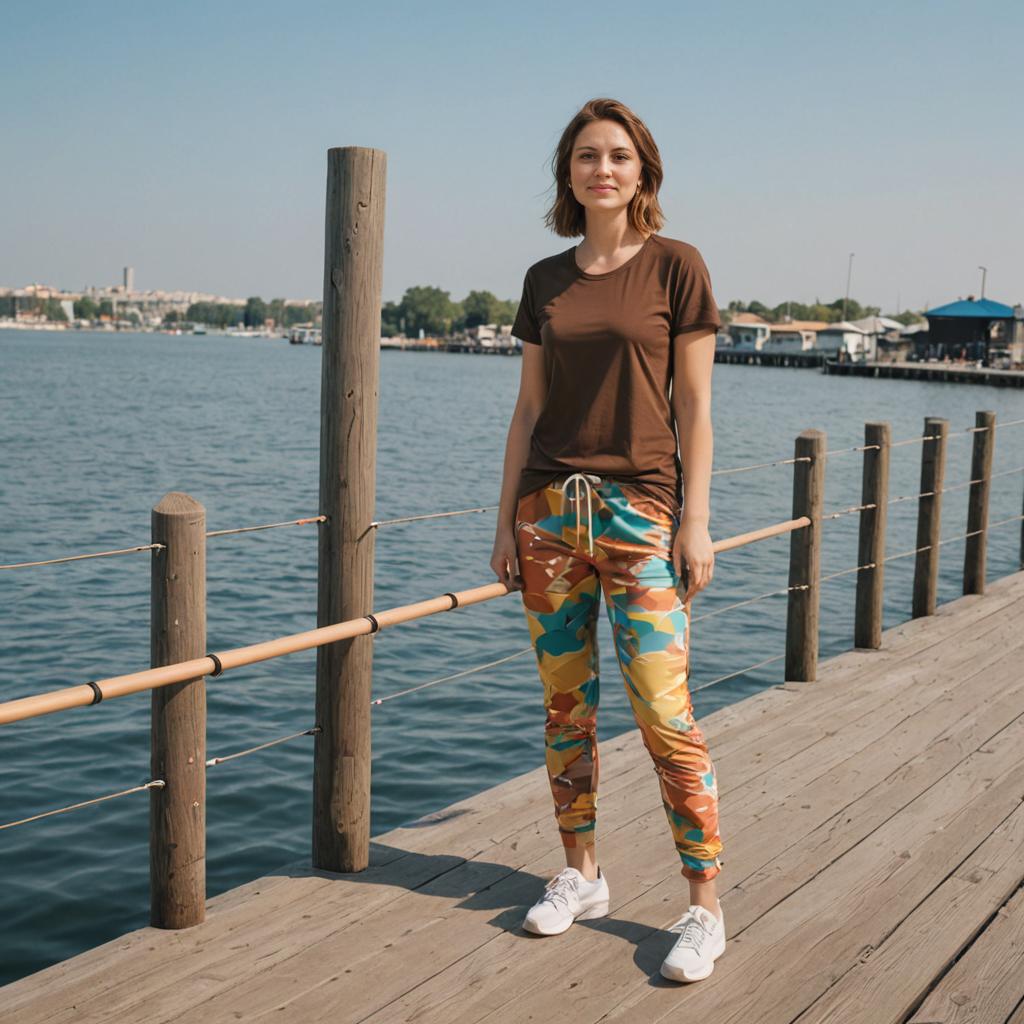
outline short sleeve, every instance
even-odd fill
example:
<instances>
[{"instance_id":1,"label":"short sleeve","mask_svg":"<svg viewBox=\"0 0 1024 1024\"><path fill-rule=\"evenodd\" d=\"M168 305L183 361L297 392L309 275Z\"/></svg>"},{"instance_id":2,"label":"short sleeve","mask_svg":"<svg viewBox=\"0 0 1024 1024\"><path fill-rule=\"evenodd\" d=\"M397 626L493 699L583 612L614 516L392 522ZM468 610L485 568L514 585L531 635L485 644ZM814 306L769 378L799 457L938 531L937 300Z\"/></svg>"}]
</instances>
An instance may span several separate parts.
<instances>
[{"instance_id":1,"label":"short sleeve","mask_svg":"<svg viewBox=\"0 0 1024 1024\"><path fill-rule=\"evenodd\" d=\"M717 330L721 325L721 319L713 292L709 272L699 251L690 246L687 256L681 260L670 289L671 329L672 335L701 326Z\"/></svg>"},{"instance_id":2,"label":"short sleeve","mask_svg":"<svg viewBox=\"0 0 1024 1024\"><path fill-rule=\"evenodd\" d=\"M534 309L532 276L529 269L525 275L522 296L511 332L513 336L524 342L541 345L542 341Z\"/></svg>"}]
</instances>

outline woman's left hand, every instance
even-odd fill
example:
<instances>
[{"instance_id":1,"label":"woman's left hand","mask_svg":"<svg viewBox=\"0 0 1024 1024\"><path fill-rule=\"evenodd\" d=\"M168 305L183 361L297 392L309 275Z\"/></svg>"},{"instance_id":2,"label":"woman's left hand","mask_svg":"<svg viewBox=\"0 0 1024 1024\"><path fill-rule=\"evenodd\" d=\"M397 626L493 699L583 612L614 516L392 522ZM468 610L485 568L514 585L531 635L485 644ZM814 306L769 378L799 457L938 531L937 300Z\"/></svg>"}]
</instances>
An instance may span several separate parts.
<instances>
[{"instance_id":1,"label":"woman's left hand","mask_svg":"<svg viewBox=\"0 0 1024 1024\"><path fill-rule=\"evenodd\" d=\"M698 592L706 587L712 581L714 565L714 553L711 539L706 521L688 520L684 515L676 532L672 549L672 559L676 572L687 584L685 604Z\"/></svg>"}]
</instances>

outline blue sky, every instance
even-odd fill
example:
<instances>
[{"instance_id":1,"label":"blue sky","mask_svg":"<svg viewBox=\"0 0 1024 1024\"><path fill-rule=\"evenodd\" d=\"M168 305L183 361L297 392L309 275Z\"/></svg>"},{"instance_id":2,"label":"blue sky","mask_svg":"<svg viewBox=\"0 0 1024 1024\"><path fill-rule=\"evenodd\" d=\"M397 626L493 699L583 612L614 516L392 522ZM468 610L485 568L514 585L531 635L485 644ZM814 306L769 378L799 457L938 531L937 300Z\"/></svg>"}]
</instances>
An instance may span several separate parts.
<instances>
[{"instance_id":1,"label":"blue sky","mask_svg":"<svg viewBox=\"0 0 1024 1024\"><path fill-rule=\"evenodd\" d=\"M526 266L573 243L543 228L550 195L549 158L565 123L586 99L606 94L628 103L650 125L667 172L661 195L668 220L661 233L697 244L708 264L718 299L830 301L844 292L849 251L854 257L851 295L889 311L940 304L980 290L979 263L988 266L986 296L1012 304L1024 300L1024 137L1018 121L1024 78L1019 52L1024 6L1007 2L721 2L430 4L379 1L372 4L181 2L7 3L0 77L4 125L0 164L0 285L46 282L67 288L119 282L122 265L133 264L137 288L187 288L237 296L321 297L326 149L349 144L381 148L388 160L384 298L397 300L411 284L438 284L458 299L474 287L517 299Z\"/></svg>"}]
</instances>

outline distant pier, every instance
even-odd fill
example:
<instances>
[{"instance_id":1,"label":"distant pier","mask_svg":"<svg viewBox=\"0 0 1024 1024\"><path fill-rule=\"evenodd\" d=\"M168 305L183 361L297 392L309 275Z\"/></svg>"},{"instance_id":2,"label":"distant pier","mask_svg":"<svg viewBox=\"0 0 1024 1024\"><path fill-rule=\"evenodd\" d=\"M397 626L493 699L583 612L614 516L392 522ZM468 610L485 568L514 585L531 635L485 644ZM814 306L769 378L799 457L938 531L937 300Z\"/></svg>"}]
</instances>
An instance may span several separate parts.
<instances>
[{"instance_id":1,"label":"distant pier","mask_svg":"<svg viewBox=\"0 0 1024 1024\"><path fill-rule=\"evenodd\" d=\"M1003 387L1024 387L1024 371L961 364L899 361L870 362L856 361L838 361L822 352L780 353L716 350L714 362L730 364L806 368L820 367L826 374L981 384Z\"/></svg>"},{"instance_id":2,"label":"distant pier","mask_svg":"<svg viewBox=\"0 0 1024 1024\"><path fill-rule=\"evenodd\" d=\"M516 345L482 345L468 341L440 341L433 343L425 343L419 340L408 340L398 344L392 343L381 343L381 350L441 352L453 352L492 355L505 355L510 356L521 355L521 348Z\"/></svg>"},{"instance_id":3,"label":"distant pier","mask_svg":"<svg viewBox=\"0 0 1024 1024\"><path fill-rule=\"evenodd\" d=\"M734 351L726 349L717 349L715 355L715 362L719 363L807 368L812 367L821 367L825 360L826 354L820 351L811 351L787 353L767 353L759 351Z\"/></svg>"},{"instance_id":4,"label":"distant pier","mask_svg":"<svg viewBox=\"0 0 1024 1024\"><path fill-rule=\"evenodd\" d=\"M993 385L1000 387L1024 387L1024 371L946 363L908 362L838 362L829 360L824 363L824 372L828 374L865 376Z\"/></svg>"}]
</instances>

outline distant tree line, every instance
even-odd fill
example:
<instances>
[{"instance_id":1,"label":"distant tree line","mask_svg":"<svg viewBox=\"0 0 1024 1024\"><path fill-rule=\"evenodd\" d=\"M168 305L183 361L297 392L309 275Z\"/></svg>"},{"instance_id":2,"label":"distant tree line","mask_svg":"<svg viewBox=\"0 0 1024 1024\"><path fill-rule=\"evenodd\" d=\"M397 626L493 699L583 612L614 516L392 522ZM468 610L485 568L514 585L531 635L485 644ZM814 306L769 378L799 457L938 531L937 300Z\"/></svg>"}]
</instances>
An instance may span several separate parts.
<instances>
[{"instance_id":1,"label":"distant tree line","mask_svg":"<svg viewBox=\"0 0 1024 1024\"><path fill-rule=\"evenodd\" d=\"M462 301L453 301L448 291L434 286L416 286L408 288L399 302L387 301L382 307L381 330L383 336L404 335L408 337L417 337L421 328L426 336L447 336L483 324L511 325L518 307L518 300L501 300L487 290L472 290Z\"/></svg>"},{"instance_id":2,"label":"distant tree line","mask_svg":"<svg viewBox=\"0 0 1024 1024\"><path fill-rule=\"evenodd\" d=\"M518 305L518 300L500 300L489 291L473 290L461 301L453 301L448 291L432 286L409 287L399 302L386 301L381 312L381 332L384 337L402 334L415 338L422 328L426 336L447 336L481 324L512 324ZM258 297L250 297L244 306L204 302L191 305L184 315L168 314L164 322L187 321L217 327L224 327L242 323L248 327L260 327L270 317L277 325L288 327L298 323L320 323L322 304L316 303L305 306L286 306L281 298L267 303Z\"/></svg>"},{"instance_id":3,"label":"distant tree line","mask_svg":"<svg viewBox=\"0 0 1024 1024\"><path fill-rule=\"evenodd\" d=\"M839 298L826 305L817 300L812 304L793 302L783 302L772 308L756 300L745 302L738 300L731 301L724 312L730 319L732 314L746 312L756 314L771 323L780 323L787 319L809 321L837 322L843 318L844 299ZM852 298L845 301L846 305L845 320L850 321L872 316L879 316L881 307L864 306ZM905 311L898 314L885 314L891 318L905 325L924 320L922 315L909 311Z\"/></svg>"},{"instance_id":4,"label":"distant tree line","mask_svg":"<svg viewBox=\"0 0 1024 1024\"><path fill-rule=\"evenodd\" d=\"M309 323L317 321L320 315L319 304L297 305L286 305L285 299L277 298L267 302L258 296L248 298L244 305L209 302L192 303L185 313L180 315L173 311L164 317L164 323L188 322L221 328L242 324L246 327L262 327L269 318L278 326L290 327L298 323Z\"/></svg>"},{"instance_id":5,"label":"distant tree line","mask_svg":"<svg viewBox=\"0 0 1024 1024\"><path fill-rule=\"evenodd\" d=\"M452 300L448 291L434 286L415 286L407 289L399 302L386 301L381 312L381 332L383 336L417 337L421 328L426 336L448 336L482 324L511 325L517 311L518 299L502 300L487 290L473 290L461 301ZM299 323L320 323L321 304L287 305L282 297L267 302L257 296L248 299L244 305L209 302L193 303L183 315L173 311L164 316L164 323L188 322L223 328L242 324L247 327L262 327L269 318L278 326L289 327ZM842 318L844 300L840 298L830 303L783 302L771 308L758 301L733 300L722 312L725 321L737 313L753 312L772 324L788 319L836 322ZM113 304L108 298L98 302L87 296L74 301L75 319L88 320L115 316ZM63 322L67 319L58 299L35 299L34 310L52 321ZM862 305L853 298L846 301L846 319L853 320L880 314L880 307ZM0 316L14 317L16 300L14 296L0 296ZM906 325L924 320L919 313L906 311L888 316ZM138 311L123 308L117 314L120 318L142 323Z\"/></svg>"}]
</instances>

